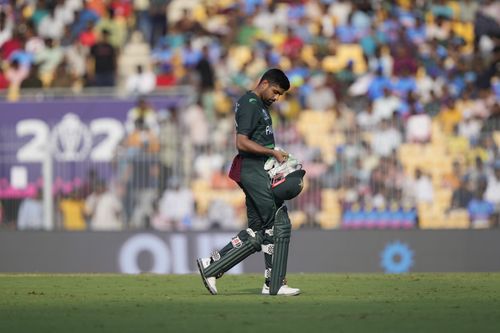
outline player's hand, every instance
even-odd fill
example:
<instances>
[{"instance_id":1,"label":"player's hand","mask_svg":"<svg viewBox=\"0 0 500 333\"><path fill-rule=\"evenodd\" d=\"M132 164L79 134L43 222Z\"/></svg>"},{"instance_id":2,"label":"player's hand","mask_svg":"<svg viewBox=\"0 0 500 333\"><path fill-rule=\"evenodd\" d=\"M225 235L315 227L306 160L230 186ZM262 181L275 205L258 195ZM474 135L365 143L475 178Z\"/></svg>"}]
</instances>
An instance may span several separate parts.
<instances>
[{"instance_id":1,"label":"player's hand","mask_svg":"<svg viewBox=\"0 0 500 333\"><path fill-rule=\"evenodd\" d=\"M273 155L278 162L281 163L285 162L288 158L289 154L285 151L279 150L274 150L274 154Z\"/></svg>"}]
</instances>

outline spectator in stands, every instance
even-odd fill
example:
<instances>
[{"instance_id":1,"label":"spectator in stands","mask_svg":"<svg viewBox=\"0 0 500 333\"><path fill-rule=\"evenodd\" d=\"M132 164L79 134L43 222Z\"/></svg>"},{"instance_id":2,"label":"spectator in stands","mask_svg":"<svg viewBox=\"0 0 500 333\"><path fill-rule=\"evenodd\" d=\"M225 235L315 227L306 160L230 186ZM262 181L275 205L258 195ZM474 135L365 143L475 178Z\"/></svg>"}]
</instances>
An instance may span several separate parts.
<instances>
[{"instance_id":1,"label":"spectator in stands","mask_svg":"<svg viewBox=\"0 0 500 333\"><path fill-rule=\"evenodd\" d=\"M29 73L29 67L20 65L18 60L13 60L10 64L5 73L5 76L9 83L9 89L13 90L17 90L20 86L23 80L28 77Z\"/></svg>"},{"instance_id":2,"label":"spectator in stands","mask_svg":"<svg viewBox=\"0 0 500 333\"><path fill-rule=\"evenodd\" d=\"M337 189L341 186L342 180L346 172L349 168L348 161L345 155L345 150L343 146L337 146L336 151L335 162L328 166L328 168L325 173L321 177L321 184L323 188L332 188Z\"/></svg>"},{"instance_id":3,"label":"spectator in stands","mask_svg":"<svg viewBox=\"0 0 500 333\"><path fill-rule=\"evenodd\" d=\"M59 20L65 25L69 25L73 23L75 18L75 11L80 9L82 6L82 0L56 0L55 17Z\"/></svg>"},{"instance_id":4,"label":"spectator in stands","mask_svg":"<svg viewBox=\"0 0 500 333\"><path fill-rule=\"evenodd\" d=\"M237 219L235 210L233 206L227 202L221 199L214 199L209 203L207 215L209 225L208 229L213 230L218 230L222 229L227 230L237 230L240 226Z\"/></svg>"},{"instance_id":5,"label":"spectator in stands","mask_svg":"<svg viewBox=\"0 0 500 333\"><path fill-rule=\"evenodd\" d=\"M353 164L354 160L363 155L364 149L362 145L361 139L361 133L357 127L351 130L347 130L344 132L345 142L343 146L344 150L345 158L350 162L348 163Z\"/></svg>"},{"instance_id":6,"label":"spectator in stands","mask_svg":"<svg viewBox=\"0 0 500 333\"><path fill-rule=\"evenodd\" d=\"M153 227L158 230L171 231L186 230L190 228L191 220L194 214L194 209L195 205L193 193L188 187L182 186L180 179L171 177L169 187L164 192L158 204L158 212L153 221Z\"/></svg>"},{"instance_id":7,"label":"spectator in stands","mask_svg":"<svg viewBox=\"0 0 500 333\"><path fill-rule=\"evenodd\" d=\"M180 121L178 107L173 107L168 110L161 111L160 124L160 160L161 164L160 169L160 189L163 193L167 185L168 180L172 177L181 177L184 163L182 133L184 133L184 129Z\"/></svg>"},{"instance_id":8,"label":"spectator in stands","mask_svg":"<svg viewBox=\"0 0 500 333\"><path fill-rule=\"evenodd\" d=\"M204 110L206 114L207 121L212 124L215 122L214 98L215 78L214 68L213 67L209 52L209 48L206 44L202 49L201 56L195 66L195 70L197 71L199 83L198 84L198 89L201 95Z\"/></svg>"},{"instance_id":9,"label":"spectator in stands","mask_svg":"<svg viewBox=\"0 0 500 333\"><path fill-rule=\"evenodd\" d=\"M493 204L495 208L495 219L494 224L499 227L500 205L500 159L496 159L493 164L493 170L488 174L487 185L484 195L484 200L485 200Z\"/></svg>"},{"instance_id":10,"label":"spectator in stands","mask_svg":"<svg viewBox=\"0 0 500 333\"><path fill-rule=\"evenodd\" d=\"M0 11L0 49L5 42L11 39L13 31L13 20L9 17L8 16L6 12L2 11Z\"/></svg>"},{"instance_id":11,"label":"spectator in stands","mask_svg":"<svg viewBox=\"0 0 500 333\"><path fill-rule=\"evenodd\" d=\"M292 121L297 119L301 111L301 106L297 95L293 93L289 92L285 94L282 101L280 101L278 108L279 115L285 120L285 124Z\"/></svg>"},{"instance_id":12,"label":"spectator in stands","mask_svg":"<svg viewBox=\"0 0 500 333\"><path fill-rule=\"evenodd\" d=\"M159 140L155 132L149 128L145 122L145 118L140 117L135 120L134 124L134 128L132 132L126 137L125 144L127 148L132 154L145 152L148 153L155 153L159 152Z\"/></svg>"},{"instance_id":13,"label":"spectator in stands","mask_svg":"<svg viewBox=\"0 0 500 333\"><path fill-rule=\"evenodd\" d=\"M389 119L383 119L380 124L377 130L373 133L372 140L372 148L375 153L381 156L389 156L393 150L398 148L401 144L403 140L402 135L399 130L394 127L393 122Z\"/></svg>"},{"instance_id":14,"label":"spectator in stands","mask_svg":"<svg viewBox=\"0 0 500 333\"><path fill-rule=\"evenodd\" d=\"M453 133L456 127L462 119L462 115L461 111L457 108L454 100L450 99L441 109L437 118L445 134L449 135Z\"/></svg>"},{"instance_id":15,"label":"spectator in stands","mask_svg":"<svg viewBox=\"0 0 500 333\"><path fill-rule=\"evenodd\" d=\"M75 38L72 41L70 45L65 48L65 58L67 62L68 68L68 73L74 81L74 87L82 86L84 82L84 78L86 75L86 57L88 56L89 50L81 44L79 40Z\"/></svg>"},{"instance_id":16,"label":"spectator in stands","mask_svg":"<svg viewBox=\"0 0 500 333\"><path fill-rule=\"evenodd\" d=\"M458 135L459 135L468 139L470 143L475 144L479 139L481 128L481 120L473 116L470 111L463 111L463 120L458 125Z\"/></svg>"},{"instance_id":17,"label":"spectator in stands","mask_svg":"<svg viewBox=\"0 0 500 333\"><path fill-rule=\"evenodd\" d=\"M376 118L380 121L384 119L390 119L394 113L398 110L401 104L401 100L391 92L390 88L386 87L383 91L383 96L375 100L373 106L373 112Z\"/></svg>"},{"instance_id":18,"label":"spectator in stands","mask_svg":"<svg viewBox=\"0 0 500 333\"><path fill-rule=\"evenodd\" d=\"M4 69L0 65L0 90L4 90L8 88L9 84L9 82L6 76Z\"/></svg>"},{"instance_id":19,"label":"spectator in stands","mask_svg":"<svg viewBox=\"0 0 500 333\"><path fill-rule=\"evenodd\" d=\"M487 134L491 133L495 131L500 131L500 101L498 101L492 106L491 113L485 120L482 127L481 132Z\"/></svg>"},{"instance_id":20,"label":"spectator in stands","mask_svg":"<svg viewBox=\"0 0 500 333\"><path fill-rule=\"evenodd\" d=\"M374 114L373 111L373 102L369 101L366 107L362 109L362 111L356 116L357 124L361 130L366 131L371 131L375 129L377 127L379 120Z\"/></svg>"},{"instance_id":21,"label":"spectator in stands","mask_svg":"<svg viewBox=\"0 0 500 333\"><path fill-rule=\"evenodd\" d=\"M415 177L409 189L414 196L416 203L432 203L434 196L434 192L432 182L430 177L420 169L418 167L415 171Z\"/></svg>"},{"instance_id":22,"label":"spectator in stands","mask_svg":"<svg viewBox=\"0 0 500 333\"><path fill-rule=\"evenodd\" d=\"M143 118L138 118L135 122L134 130L127 137L124 141L126 167L124 173L126 186L126 190L124 198L124 204L127 218L130 227L137 228L143 228L148 226L149 220L153 215L153 202L157 195L160 170L159 161L157 157L159 150L159 140L155 132L148 128Z\"/></svg>"},{"instance_id":23,"label":"spectator in stands","mask_svg":"<svg viewBox=\"0 0 500 333\"><path fill-rule=\"evenodd\" d=\"M58 40L62 38L64 31L65 22L64 22L62 17L56 15L56 7L53 3L47 6L47 14L41 19L39 24L37 28L38 34L41 37L47 39Z\"/></svg>"},{"instance_id":24,"label":"spectator in stands","mask_svg":"<svg viewBox=\"0 0 500 333\"><path fill-rule=\"evenodd\" d=\"M28 21L26 25L26 30L24 34L25 43L24 50L29 53L34 57L41 51L45 48L45 40L38 35L32 21Z\"/></svg>"},{"instance_id":25,"label":"spectator in stands","mask_svg":"<svg viewBox=\"0 0 500 333\"><path fill-rule=\"evenodd\" d=\"M473 198L475 185L473 181L466 176L461 177L459 187L453 191L451 200L449 210L456 209L466 209Z\"/></svg>"},{"instance_id":26,"label":"spectator in stands","mask_svg":"<svg viewBox=\"0 0 500 333\"><path fill-rule=\"evenodd\" d=\"M334 93L329 87L325 85L326 79L324 75L317 75L311 79L311 85L313 89L306 97L306 107L311 110L322 112L333 110L336 101Z\"/></svg>"},{"instance_id":27,"label":"spectator in stands","mask_svg":"<svg viewBox=\"0 0 500 333\"><path fill-rule=\"evenodd\" d=\"M478 184L472 199L469 203L467 207L468 212L471 225L472 228L488 228L494 224L494 217L495 209L494 204L484 199L484 195L487 187L487 181L481 180Z\"/></svg>"},{"instance_id":28,"label":"spectator in stands","mask_svg":"<svg viewBox=\"0 0 500 333\"><path fill-rule=\"evenodd\" d=\"M127 30L126 23L123 19L117 18L115 14L115 10L111 5L106 8L105 14L97 23L95 27L96 32L109 31L109 42L116 50L120 50L124 46L127 35Z\"/></svg>"},{"instance_id":29,"label":"spectator in stands","mask_svg":"<svg viewBox=\"0 0 500 333\"><path fill-rule=\"evenodd\" d=\"M349 60L347 64L340 71L336 73L336 80L339 82L341 94L345 96L348 92L348 88L356 81L357 77L356 73L354 71L354 64L352 60Z\"/></svg>"},{"instance_id":30,"label":"spectator in stands","mask_svg":"<svg viewBox=\"0 0 500 333\"><path fill-rule=\"evenodd\" d=\"M201 101L196 102L187 107L183 114L181 118L183 125L187 130L189 140L195 149L195 156L202 152L209 139L209 125L206 119L205 114L201 105Z\"/></svg>"},{"instance_id":31,"label":"spectator in stands","mask_svg":"<svg viewBox=\"0 0 500 333\"><path fill-rule=\"evenodd\" d=\"M66 61L62 61L56 68L54 78L51 83L51 87L58 88L69 88L74 87L75 81L74 79L67 70L68 67Z\"/></svg>"},{"instance_id":32,"label":"spectator in stands","mask_svg":"<svg viewBox=\"0 0 500 333\"><path fill-rule=\"evenodd\" d=\"M469 0L459 1L460 9L460 17L462 21L468 22L472 22L474 19L476 14L479 9L480 4L476 1Z\"/></svg>"},{"instance_id":33,"label":"spectator in stands","mask_svg":"<svg viewBox=\"0 0 500 333\"><path fill-rule=\"evenodd\" d=\"M416 105L412 104L410 107L410 114L406 122L406 142L424 143L428 143L431 139L432 127L432 121L431 117L427 114L423 112L416 109Z\"/></svg>"},{"instance_id":34,"label":"spectator in stands","mask_svg":"<svg viewBox=\"0 0 500 333\"><path fill-rule=\"evenodd\" d=\"M36 194L32 197L28 197L22 200L18 213L17 226L17 230L40 230L44 228L43 211L43 206L41 198L41 189L37 189Z\"/></svg>"},{"instance_id":35,"label":"spectator in stands","mask_svg":"<svg viewBox=\"0 0 500 333\"><path fill-rule=\"evenodd\" d=\"M61 215L61 220L63 229L69 231L79 231L86 230L87 226L84 214L85 203L82 197L82 192L75 189L68 194L61 197L59 201L59 211Z\"/></svg>"},{"instance_id":36,"label":"spectator in stands","mask_svg":"<svg viewBox=\"0 0 500 333\"><path fill-rule=\"evenodd\" d=\"M88 22L91 21L95 23L99 21L100 17L104 11L104 3L102 2L97 3L96 1L83 1L83 8L81 7L75 13L75 18L73 26L74 28L74 37L78 36L86 27Z\"/></svg>"},{"instance_id":37,"label":"spectator in stands","mask_svg":"<svg viewBox=\"0 0 500 333\"><path fill-rule=\"evenodd\" d=\"M39 64L39 72L40 78L45 85L49 85L52 80L53 80L55 71L58 65L62 62L64 58L64 54L63 50L59 45L55 45L53 39L47 38L49 39L45 39L45 48L38 53L35 58L37 64Z\"/></svg>"},{"instance_id":38,"label":"spectator in stands","mask_svg":"<svg viewBox=\"0 0 500 333\"><path fill-rule=\"evenodd\" d=\"M499 135L495 133L491 133L482 136L479 141L481 146L483 147L486 153L486 161L491 165L493 165L500 152L499 147L495 141L494 135Z\"/></svg>"},{"instance_id":39,"label":"spectator in stands","mask_svg":"<svg viewBox=\"0 0 500 333\"><path fill-rule=\"evenodd\" d=\"M308 185L302 194L294 200L290 202L290 210L297 210L305 213L305 221L300 227L301 229L310 228L320 228L320 225L317 219L317 215L321 210L322 204L324 204L322 201L322 191L319 178L310 178Z\"/></svg>"},{"instance_id":40,"label":"spectator in stands","mask_svg":"<svg viewBox=\"0 0 500 333\"><path fill-rule=\"evenodd\" d=\"M466 171L466 176L476 185L482 182L486 182L487 180L487 173L485 168L483 159L479 156L476 156L474 160L474 165ZM474 189L476 190L476 186Z\"/></svg>"},{"instance_id":41,"label":"spectator in stands","mask_svg":"<svg viewBox=\"0 0 500 333\"><path fill-rule=\"evenodd\" d=\"M128 133L131 133L135 127L135 123L137 119L141 119L146 124L147 128L151 130L157 135L159 134L159 130L158 119L156 112L149 102L144 97L140 97L137 101L135 107L131 108L127 113L127 118L125 126Z\"/></svg>"},{"instance_id":42,"label":"spectator in stands","mask_svg":"<svg viewBox=\"0 0 500 333\"><path fill-rule=\"evenodd\" d=\"M212 188L217 189L223 190L234 189L238 187L238 185L232 180L228 177L228 168L224 164L219 170L215 170L211 175L210 184Z\"/></svg>"},{"instance_id":43,"label":"spectator in stands","mask_svg":"<svg viewBox=\"0 0 500 333\"><path fill-rule=\"evenodd\" d=\"M29 75L23 80L20 87L23 88L42 88L43 84L39 77L39 73L38 72L39 66L37 65L33 65L30 69Z\"/></svg>"},{"instance_id":44,"label":"spectator in stands","mask_svg":"<svg viewBox=\"0 0 500 333\"><path fill-rule=\"evenodd\" d=\"M123 227L123 210L122 203L112 190L106 189L105 183L98 183L94 192L85 199L85 213L90 219L90 226L91 230L102 231L121 230Z\"/></svg>"},{"instance_id":45,"label":"spectator in stands","mask_svg":"<svg viewBox=\"0 0 500 333\"><path fill-rule=\"evenodd\" d=\"M444 188L450 189L454 191L460 187L461 181L464 175L464 173L462 169L462 166L458 160L454 160L452 166L452 171L443 175L442 180L441 186Z\"/></svg>"},{"instance_id":46,"label":"spectator in stands","mask_svg":"<svg viewBox=\"0 0 500 333\"><path fill-rule=\"evenodd\" d=\"M224 159L222 155L214 150L212 144L206 144L202 149L200 154L195 157L194 162L194 169L196 176L208 182L212 179L213 174L219 170L224 166Z\"/></svg>"},{"instance_id":47,"label":"spectator in stands","mask_svg":"<svg viewBox=\"0 0 500 333\"><path fill-rule=\"evenodd\" d=\"M17 30L15 28L14 30L11 37L3 42L3 43L0 47L0 60L4 61L8 60L13 52L17 50L22 50L24 46L25 40L24 36Z\"/></svg>"},{"instance_id":48,"label":"spectator in stands","mask_svg":"<svg viewBox=\"0 0 500 333\"><path fill-rule=\"evenodd\" d=\"M143 65L137 65L135 73L131 74L127 79L125 85L126 93L134 95L145 95L150 93L155 90L156 82L156 77L154 73L147 67L145 71Z\"/></svg>"},{"instance_id":49,"label":"spectator in stands","mask_svg":"<svg viewBox=\"0 0 500 333\"><path fill-rule=\"evenodd\" d=\"M148 42L151 46L155 45L152 42L152 17L149 13L150 0L134 0L133 3L136 22L136 27L142 34L144 40Z\"/></svg>"},{"instance_id":50,"label":"spectator in stands","mask_svg":"<svg viewBox=\"0 0 500 333\"><path fill-rule=\"evenodd\" d=\"M169 23L168 25L167 7L170 1L171 0L149 0L149 14L151 17L151 24L152 28L151 35L149 40L147 40L150 44L152 46L156 45L157 41L162 37L166 35L168 31Z\"/></svg>"},{"instance_id":51,"label":"spectator in stands","mask_svg":"<svg viewBox=\"0 0 500 333\"><path fill-rule=\"evenodd\" d=\"M88 74L90 81L90 85L100 87L107 87L115 85L117 66L117 54L115 48L109 43L109 31L103 29L101 36L101 40L95 44L90 49L90 61L89 68L92 68Z\"/></svg>"},{"instance_id":52,"label":"spectator in stands","mask_svg":"<svg viewBox=\"0 0 500 333\"><path fill-rule=\"evenodd\" d=\"M86 26L85 28L80 34L78 38L80 42L84 47L89 48L90 48L95 45L98 39L95 27L95 23L92 21L88 21Z\"/></svg>"},{"instance_id":53,"label":"spectator in stands","mask_svg":"<svg viewBox=\"0 0 500 333\"><path fill-rule=\"evenodd\" d=\"M103 183L104 181L99 175L96 169L94 168L90 168L87 172L85 178L82 183L80 187L79 193L81 197L85 198L95 191L95 188L98 183Z\"/></svg>"},{"instance_id":54,"label":"spectator in stands","mask_svg":"<svg viewBox=\"0 0 500 333\"><path fill-rule=\"evenodd\" d=\"M156 46L153 50L151 55L151 59L158 75L158 80L163 75L167 73L171 73L173 69L174 50L172 50L169 44L169 40L167 38L163 38L158 42Z\"/></svg>"},{"instance_id":55,"label":"spectator in stands","mask_svg":"<svg viewBox=\"0 0 500 333\"><path fill-rule=\"evenodd\" d=\"M433 118L440 113L441 105L440 99L436 96L436 94L433 89L430 92L430 96L428 102L424 104L424 109L427 114L431 117Z\"/></svg>"},{"instance_id":56,"label":"spectator in stands","mask_svg":"<svg viewBox=\"0 0 500 333\"><path fill-rule=\"evenodd\" d=\"M408 48L409 45L400 44L404 42L400 40L398 45L395 49L395 53L393 56L394 61L393 66L392 72L395 77L400 77L398 85L401 89L395 89L399 91L403 90L406 91L410 89L415 90L415 86L414 77L417 71L417 63L412 50Z\"/></svg>"}]
</instances>

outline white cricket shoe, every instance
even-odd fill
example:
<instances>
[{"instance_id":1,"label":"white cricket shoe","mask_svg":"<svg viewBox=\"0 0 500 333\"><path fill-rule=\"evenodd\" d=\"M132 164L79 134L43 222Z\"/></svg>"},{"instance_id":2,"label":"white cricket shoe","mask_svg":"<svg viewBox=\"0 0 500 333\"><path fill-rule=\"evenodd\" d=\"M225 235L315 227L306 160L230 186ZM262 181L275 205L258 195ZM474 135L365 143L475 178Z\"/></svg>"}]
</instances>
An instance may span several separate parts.
<instances>
[{"instance_id":1,"label":"white cricket shoe","mask_svg":"<svg viewBox=\"0 0 500 333\"><path fill-rule=\"evenodd\" d=\"M300 293L300 289L296 288L292 288L290 287L286 284L285 284L281 286L281 287L278 291L277 295L286 296L292 296L299 295ZM270 295L270 288L264 283L262 290L262 295Z\"/></svg>"},{"instance_id":2,"label":"white cricket shoe","mask_svg":"<svg viewBox=\"0 0 500 333\"><path fill-rule=\"evenodd\" d=\"M211 259L209 258L198 258L197 261L197 265L202 279L204 284L207 289L212 295L216 295L217 293L216 282L216 278L214 277L206 277L204 273L204 269L206 268L210 265Z\"/></svg>"}]
</instances>

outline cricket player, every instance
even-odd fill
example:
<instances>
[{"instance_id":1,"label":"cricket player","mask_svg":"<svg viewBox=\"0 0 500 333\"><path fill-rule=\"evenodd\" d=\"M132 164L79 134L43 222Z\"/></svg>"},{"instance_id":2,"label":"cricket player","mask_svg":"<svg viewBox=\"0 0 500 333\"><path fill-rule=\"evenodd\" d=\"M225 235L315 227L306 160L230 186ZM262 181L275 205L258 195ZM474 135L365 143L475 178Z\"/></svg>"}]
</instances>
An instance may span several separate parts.
<instances>
[{"instance_id":1,"label":"cricket player","mask_svg":"<svg viewBox=\"0 0 500 333\"><path fill-rule=\"evenodd\" d=\"M279 182L279 186L273 188L265 163L271 158L279 168L287 162L289 154L285 151L276 149L269 107L291 87L288 78L281 69L270 69L264 73L255 89L247 92L238 100L235 107L236 141L238 155L234 158L229 177L236 181L245 193L248 224L248 228L239 232L225 247L206 258L198 258L197 263L203 282L211 294L217 295L216 279L250 255L259 251L264 252L265 270L265 280L262 290L263 295L299 295L300 289L288 287L285 277L291 226L284 201L296 196L302 188L302 178L305 171L294 172Z\"/></svg>"}]
</instances>

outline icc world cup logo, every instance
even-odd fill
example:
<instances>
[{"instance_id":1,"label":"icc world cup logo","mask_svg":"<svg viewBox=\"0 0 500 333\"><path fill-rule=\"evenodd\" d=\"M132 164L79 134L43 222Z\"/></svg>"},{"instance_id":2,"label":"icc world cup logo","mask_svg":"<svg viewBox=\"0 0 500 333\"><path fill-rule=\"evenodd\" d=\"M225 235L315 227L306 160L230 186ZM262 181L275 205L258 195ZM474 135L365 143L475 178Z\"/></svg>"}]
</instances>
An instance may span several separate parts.
<instances>
[{"instance_id":1,"label":"icc world cup logo","mask_svg":"<svg viewBox=\"0 0 500 333\"><path fill-rule=\"evenodd\" d=\"M51 137L51 147L55 158L60 161L80 161L86 159L92 147L92 136L88 128L80 119L76 114L68 113L63 118L53 129Z\"/></svg>"}]
</instances>

